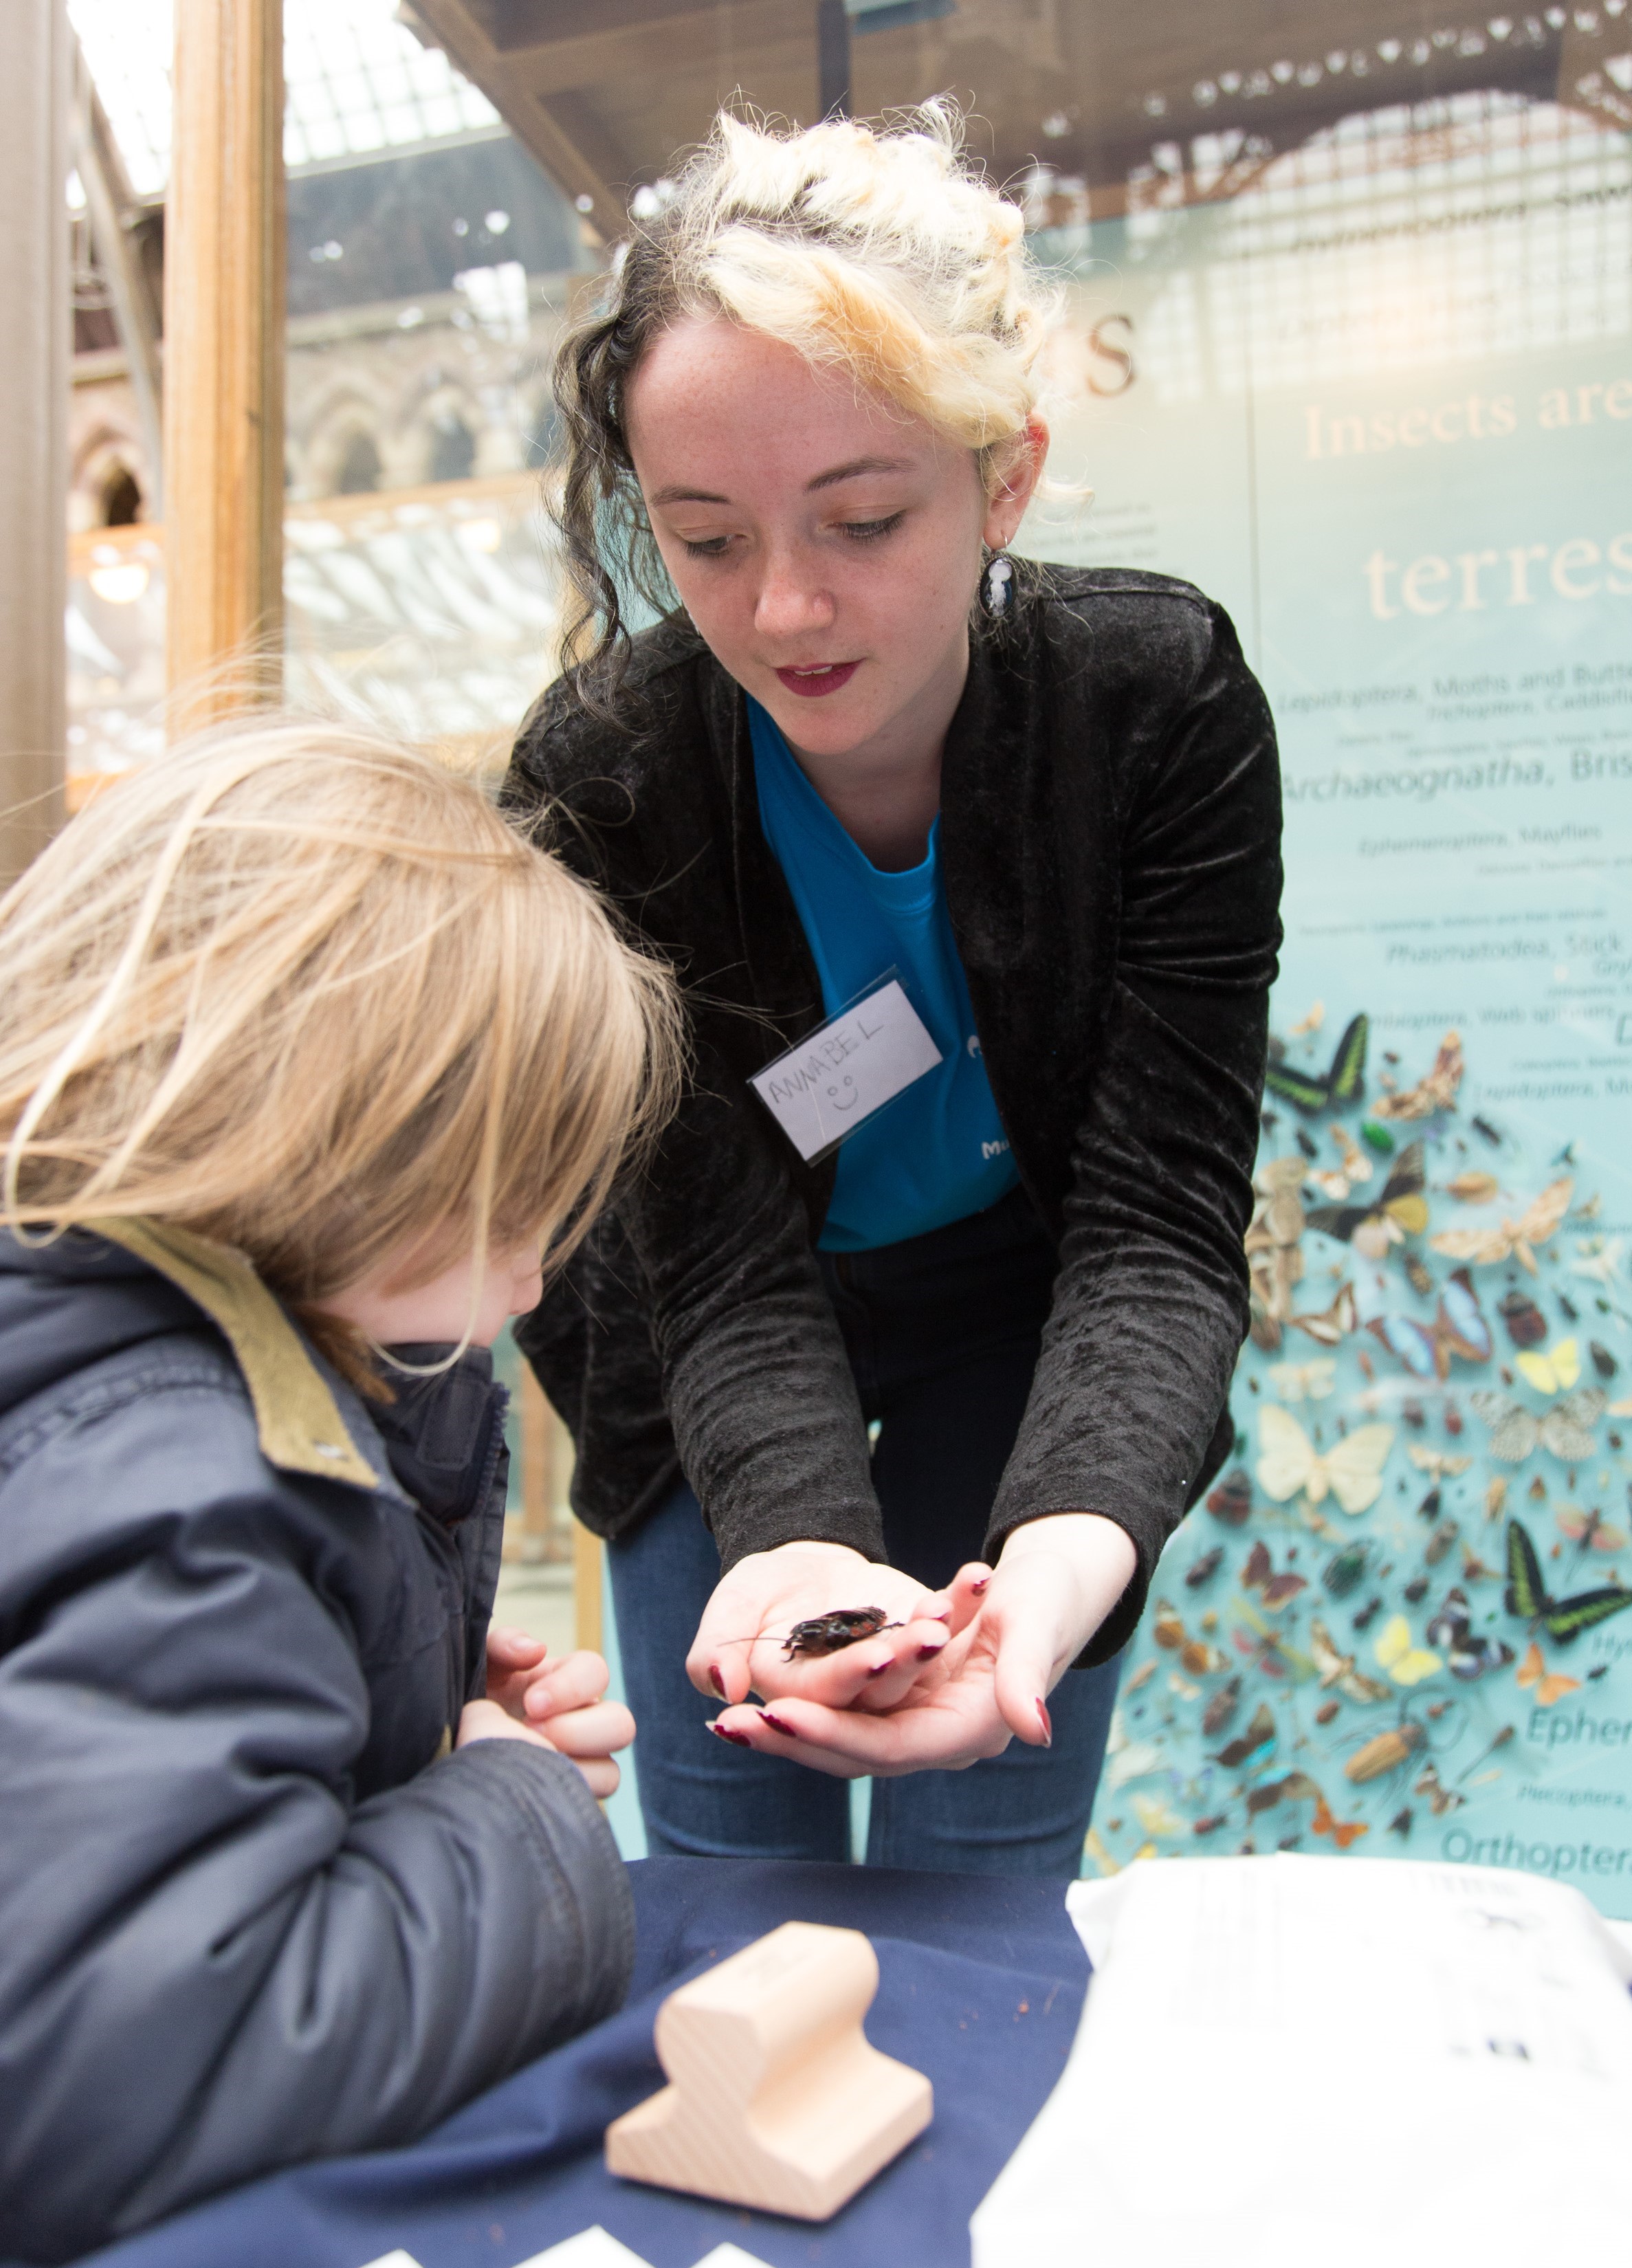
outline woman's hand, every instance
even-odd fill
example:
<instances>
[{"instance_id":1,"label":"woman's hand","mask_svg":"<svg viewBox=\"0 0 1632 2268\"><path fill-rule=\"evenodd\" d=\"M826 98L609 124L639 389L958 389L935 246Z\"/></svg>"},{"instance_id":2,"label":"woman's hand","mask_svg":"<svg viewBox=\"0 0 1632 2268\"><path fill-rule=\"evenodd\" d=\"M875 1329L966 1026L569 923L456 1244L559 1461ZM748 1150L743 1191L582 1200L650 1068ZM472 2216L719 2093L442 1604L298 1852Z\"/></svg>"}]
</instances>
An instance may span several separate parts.
<instances>
[{"instance_id":1,"label":"woman's hand","mask_svg":"<svg viewBox=\"0 0 1632 2268\"><path fill-rule=\"evenodd\" d=\"M489 1633L487 1698L468 1704L461 1714L457 1747L489 1737L528 1740L571 1758L596 1796L603 1800L616 1791L621 1775L613 1754L630 1744L636 1730L631 1713L621 1704L604 1699L610 1672L601 1656L584 1650L551 1663L542 1643L515 1629L495 1628Z\"/></svg>"},{"instance_id":2,"label":"woman's hand","mask_svg":"<svg viewBox=\"0 0 1632 2268\"><path fill-rule=\"evenodd\" d=\"M930 1660L948 1643L952 1602L949 1594L931 1593L907 1575L839 1544L800 1541L743 1558L723 1578L709 1602L687 1660L687 1673L698 1690L729 1703L743 1701L752 1690L771 1698L797 1694L832 1712L856 1706L873 1712L900 1702ZM827 1613L878 1606L893 1627L827 1656L784 1658L783 1642L797 1624Z\"/></svg>"},{"instance_id":3,"label":"woman's hand","mask_svg":"<svg viewBox=\"0 0 1632 2268\"><path fill-rule=\"evenodd\" d=\"M765 1753L785 1756L839 1777L892 1777L924 1768L958 1769L1001 1751L1014 1734L1033 1745L1048 1745L1053 1737L1046 1697L1121 1597L1137 1565L1134 1547L1125 1530L1098 1514L1070 1512L1037 1520L1010 1534L996 1572L974 1564L959 1572L950 1594L954 1635L897 1706L885 1713L851 1709L799 1692L777 1696L768 1710L731 1706L719 1719L720 1730Z\"/></svg>"}]
</instances>

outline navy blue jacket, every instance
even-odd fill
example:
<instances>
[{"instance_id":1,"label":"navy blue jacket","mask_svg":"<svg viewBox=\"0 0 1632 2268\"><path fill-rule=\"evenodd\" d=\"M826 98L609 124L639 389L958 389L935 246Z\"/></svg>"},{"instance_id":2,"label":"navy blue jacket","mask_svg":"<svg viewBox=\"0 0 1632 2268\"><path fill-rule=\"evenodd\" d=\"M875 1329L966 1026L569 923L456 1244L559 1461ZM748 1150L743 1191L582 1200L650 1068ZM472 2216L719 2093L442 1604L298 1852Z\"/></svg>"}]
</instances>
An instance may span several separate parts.
<instances>
[{"instance_id":1,"label":"navy blue jacket","mask_svg":"<svg viewBox=\"0 0 1632 2268\"><path fill-rule=\"evenodd\" d=\"M288 2162L410 2139L480 2089L618 2006L632 1960L632 1900L610 1833L577 1769L532 1744L491 1740L449 1753L464 1700L480 1693L504 1510L504 1397L482 1352L387 1408L367 1406L314 1353L246 1267L201 1241L125 1224L136 1251L84 1233L37 1250L0 1234L0 2255L55 2263L217 2190Z\"/></svg>"}]
</instances>

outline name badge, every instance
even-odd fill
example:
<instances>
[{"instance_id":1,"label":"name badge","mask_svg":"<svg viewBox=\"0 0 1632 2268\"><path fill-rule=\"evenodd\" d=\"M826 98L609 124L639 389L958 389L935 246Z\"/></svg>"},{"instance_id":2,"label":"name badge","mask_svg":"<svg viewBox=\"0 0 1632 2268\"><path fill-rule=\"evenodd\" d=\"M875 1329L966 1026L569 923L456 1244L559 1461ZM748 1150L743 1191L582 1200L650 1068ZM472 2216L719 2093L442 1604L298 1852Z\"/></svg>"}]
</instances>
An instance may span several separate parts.
<instances>
[{"instance_id":1,"label":"name badge","mask_svg":"<svg viewBox=\"0 0 1632 2268\"><path fill-rule=\"evenodd\" d=\"M905 1089L943 1060L942 1054L893 976L754 1075L750 1082L805 1162L813 1163L835 1147Z\"/></svg>"}]
</instances>

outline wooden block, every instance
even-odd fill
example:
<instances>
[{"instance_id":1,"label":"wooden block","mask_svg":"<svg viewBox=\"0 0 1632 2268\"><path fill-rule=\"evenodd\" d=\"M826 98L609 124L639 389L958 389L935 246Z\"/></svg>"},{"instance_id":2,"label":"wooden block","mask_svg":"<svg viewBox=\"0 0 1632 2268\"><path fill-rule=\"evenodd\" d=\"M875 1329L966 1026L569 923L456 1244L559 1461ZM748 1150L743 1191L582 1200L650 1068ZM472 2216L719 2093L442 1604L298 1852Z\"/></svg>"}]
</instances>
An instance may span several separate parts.
<instances>
[{"instance_id":1,"label":"wooden block","mask_svg":"<svg viewBox=\"0 0 1632 2268\"><path fill-rule=\"evenodd\" d=\"M671 2084L609 2125L606 2137L606 2169L623 2177L811 2220L826 2220L929 2124L933 2091L927 2078L870 2046L862 2022L878 1989L878 1963L868 1938L856 1931L790 1921L671 1995L658 2012L655 2048Z\"/></svg>"}]
</instances>

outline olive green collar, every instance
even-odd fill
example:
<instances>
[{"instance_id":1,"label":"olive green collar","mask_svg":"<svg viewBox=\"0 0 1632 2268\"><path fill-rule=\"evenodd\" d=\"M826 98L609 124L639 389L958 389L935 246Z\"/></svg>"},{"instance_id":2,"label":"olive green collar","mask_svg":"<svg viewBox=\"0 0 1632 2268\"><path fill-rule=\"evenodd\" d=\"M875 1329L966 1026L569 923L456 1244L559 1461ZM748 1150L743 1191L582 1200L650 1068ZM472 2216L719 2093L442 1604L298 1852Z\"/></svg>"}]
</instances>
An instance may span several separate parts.
<instances>
[{"instance_id":1,"label":"olive green collar","mask_svg":"<svg viewBox=\"0 0 1632 2268\"><path fill-rule=\"evenodd\" d=\"M143 1219L99 1219L86 1226L154 1269L196 1303L224 1333L237 1360L254 1409L261 1449L270 1463L283 1469L372 1489L379 1486L379 1475L356 1446L334 1396L283 1310L242 1253L171 1224Z\"/></svg>"}]
</instances>

